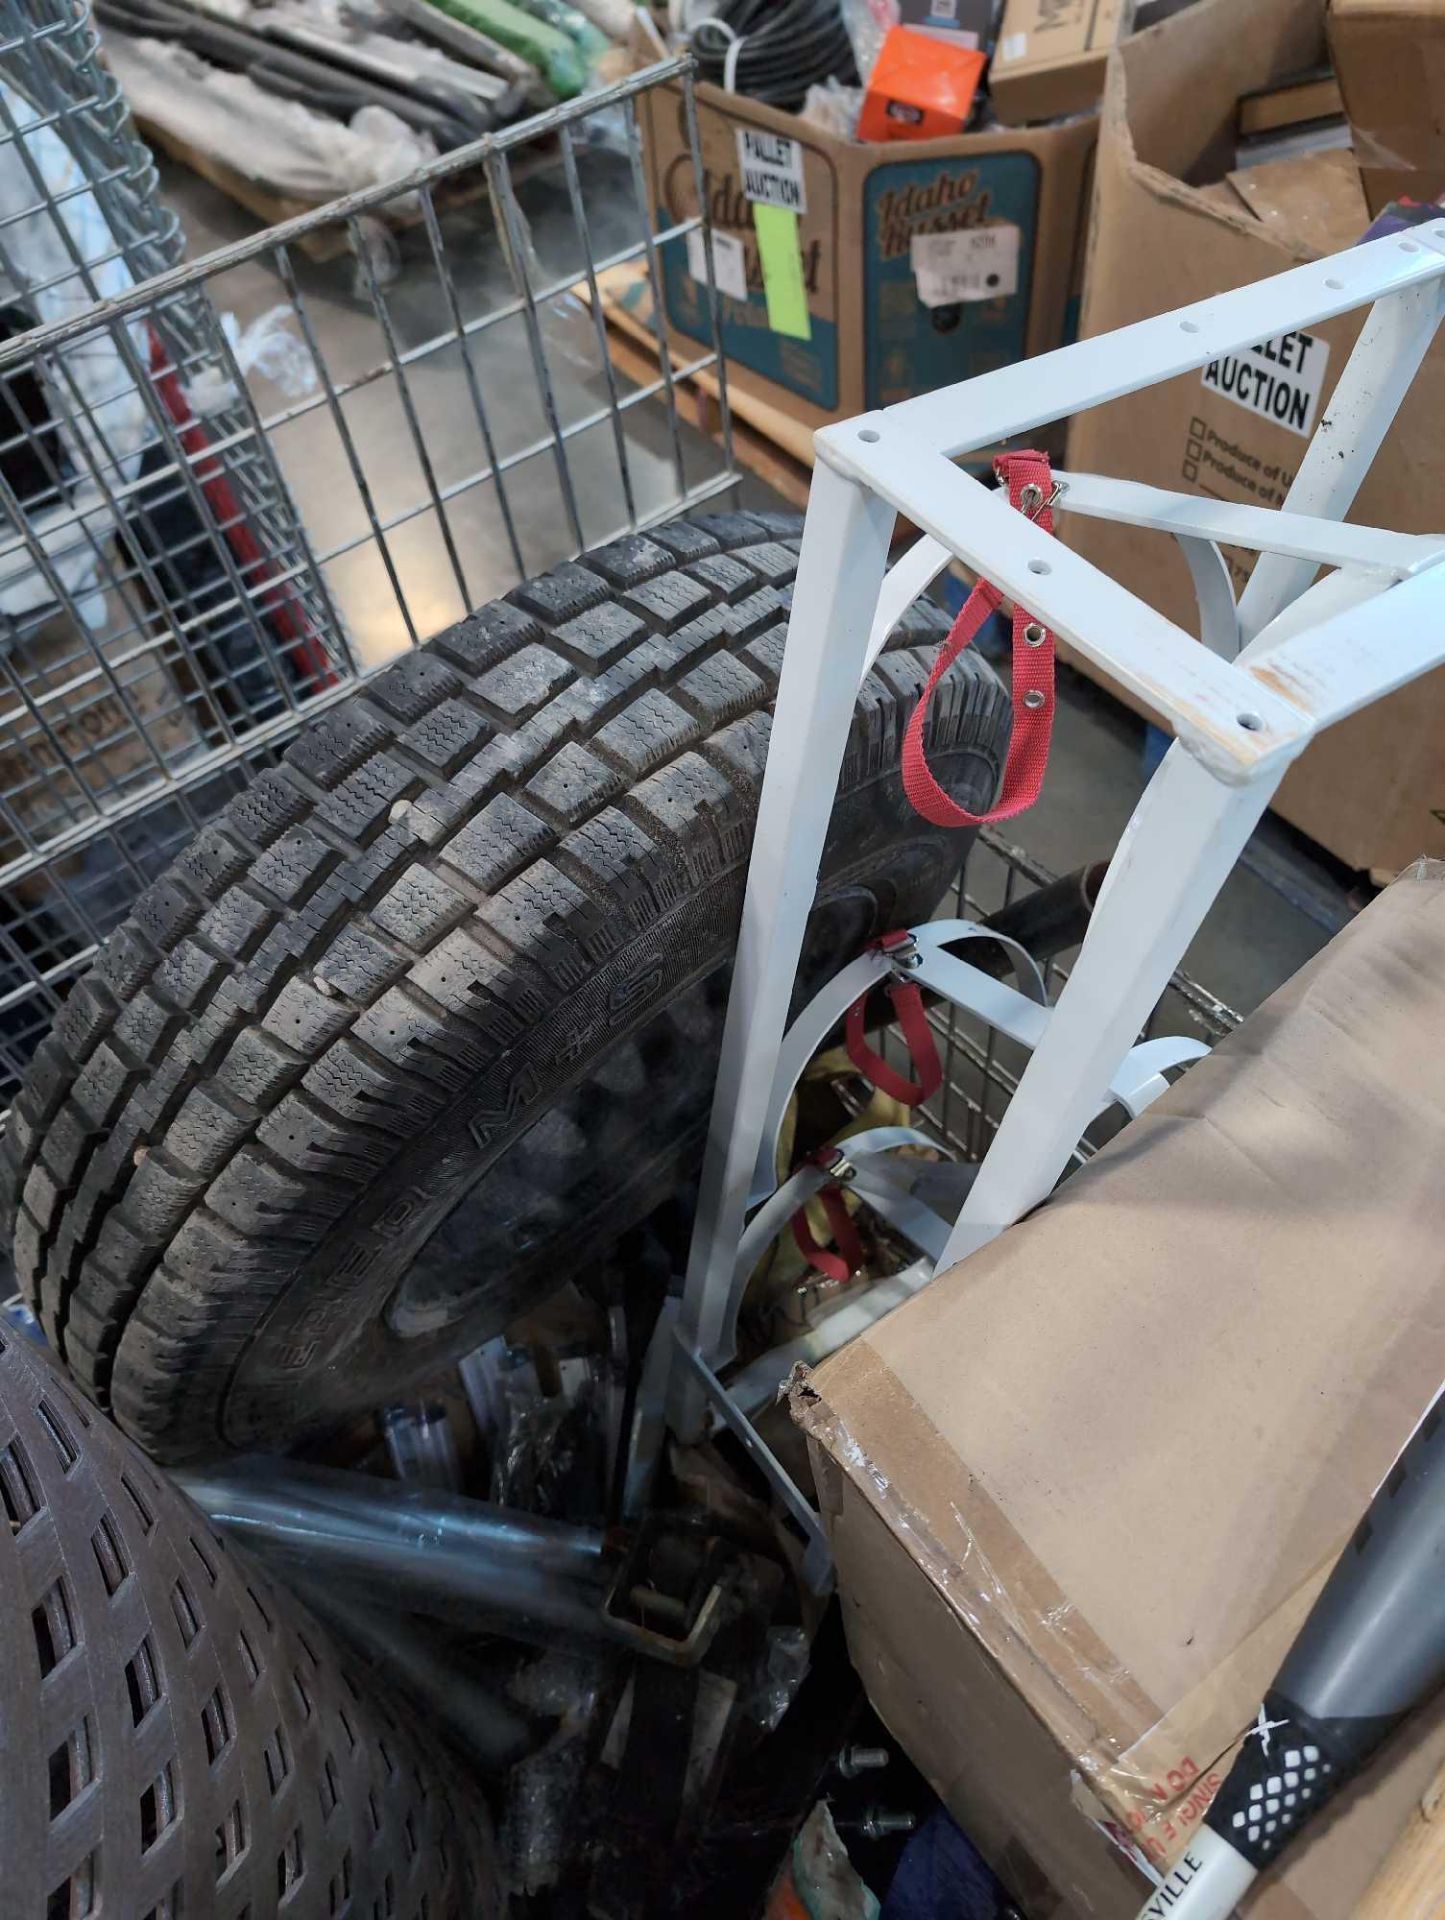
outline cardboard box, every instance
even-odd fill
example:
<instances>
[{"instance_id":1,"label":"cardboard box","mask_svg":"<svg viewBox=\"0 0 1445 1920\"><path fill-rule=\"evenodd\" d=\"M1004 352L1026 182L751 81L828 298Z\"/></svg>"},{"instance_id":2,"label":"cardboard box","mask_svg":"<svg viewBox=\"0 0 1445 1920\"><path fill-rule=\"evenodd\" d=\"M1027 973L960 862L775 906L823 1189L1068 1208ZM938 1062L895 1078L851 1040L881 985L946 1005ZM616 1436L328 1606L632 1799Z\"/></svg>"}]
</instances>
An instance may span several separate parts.
<instances>
[{"instance_id":1,"label":"cardboard box","mask_svg":"<svg viewBox=\"0 0 1445 1920\"><path fill-rule=\"evenodd\" d=\"M1249 33L1240 33L1237 0L1200 0L1200 4L1121 45L1112 59L1102 119L1082 330L1091 335L1278 273L1317 253L1281 219L1263 222L1224 180L1231 167L1238 95L1320 60L1325 47L1322 0L1252 0ZM1082 414L1069 431L1070 466L1255 504L1278 505L1363 321L1359 313L1320 325L1308 335L1184 377ZM1352 867L1397 871L1419 854L1445 855L1445 672L1438 671L1324 734L1285 778L1275 809ZM1349 517L1358 522L1422 534L1445 526L1445 346L1437 339ZM1187 569L1172 539L1064 514L1059 523L1068 543L1191 632L1199 628ZM1319 153L1295 164L1314 165L1315 234L1342 238L1350 216L1331 196L1355 194L1353 184L1331 156ZM1232 549L1226 555L1239 587L1254 557Z\"/></svg>"},{"instance_id":2,"label":"cardboard box","mask_svg":"<svg viewBox=\"0 0 1445 1920\"><path fill-rule=\"evenodd\" d=\"M837 138L791 115L703 83L696 90L708 209L728 263L719 262L722 330L729 379L813 427L956 381L1058 345L1070 333L1071 303L1095 123L874 146ZM697 213L697 197L681 92L669 86L638 97L658 225L670 225ZM798 339L770 329L752 208L761 194L796 210L810 337ZM967 236L984 225L1008 229L1014 256L993 294L981 283L967 299L932 307L922 304L915 275L915 240L967 247ZM705 298L680 240L661 249L672 350L685 355L710 338ZM782 161L744 171L738 140L746 134L781 144L768 149Z\"/></svg>"},{"instance_id":3,"label":"cardboard box","mask_svg":"<svg viewBox=\"0 0 1445 1920\"><path fill-rule=\"evenodd\" d=\"M1429 202L1445 190L1445 123L1440 104L1445 83L1445 4L1440 0L1331 0L1328 24L1330 46L1371 213L1378 213L1393 199L1403 195Z\"/></svg>"},{"instance_id":4,"label":"cardboard box","mask_svg":"<svg viewBox=\"0 0 1445 1920\"><path fill-rule=\"evenodd\" d=\"M990 71L990 90L995 114L1005 125L1018 125L1096 109L1103 91L1108 53L1122 33L1130 9L1125 0L1007 0Z\"/></svg>"},{"instance_id":5,"label":"cardboard box","mask_svg":"<svg viewBox=\"0 0 1445 1920\"><path fill-rule=\"evenodd\" d=\"M1310 1603L1445 1374L1438 1253L1445 1236L1445 1097L1428 1036L1445 1022L1445 865L1422 862L1034 1214L900 1308L793 1391L795 1416L808 1431L854 1660L879 1713L1032 1915L1132 1920L1148 1889L1127 1848L1168 1869L1197 1827ZM1445 1700L1412 1720L1241 1909L1260 1920L1345 1920L1445 1755Z\"/></svg>"}]
</instances>

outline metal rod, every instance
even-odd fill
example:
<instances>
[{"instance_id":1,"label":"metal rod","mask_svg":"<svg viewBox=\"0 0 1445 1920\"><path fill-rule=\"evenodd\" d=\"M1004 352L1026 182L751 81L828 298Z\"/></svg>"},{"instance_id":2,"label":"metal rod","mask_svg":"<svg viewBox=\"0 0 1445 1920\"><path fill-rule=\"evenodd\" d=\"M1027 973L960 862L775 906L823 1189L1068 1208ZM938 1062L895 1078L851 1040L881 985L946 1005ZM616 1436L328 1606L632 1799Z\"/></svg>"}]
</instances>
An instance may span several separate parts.
<instances>
[{"instance_id":1,"label":"metal rod","mask_svg":"<svg viewBox=\"0 0 1445 1920\"><path fill-rule=\"evenodd\" d=\"M195 260L150 277L128 293L104 302L74 319L31 329L0 344L0 371L41 347L50 352L106 321L139 312L160 299L253 260L262 253L294 244L310 234L472 168L492 153L505 153L519 145L543 138L568 123L594 115L693 69L690 54L657 63L612 85L540 113L493 134L485 135L395 179L348 194Z\"/></svg>"},{"instance_id":2,"label":"metal rod","mask_svg":"<svg viewBox=\"0 0 1445 1920\"><path fill-rule=\"evenodd\" d=\"M359 222L353 217L347 228L364 275L370 300L387 348L388 359L426 489L459 592L463 613L471 610L471 594L445 505L439 494L436 473L421 426L407 374L401 362L394 324Z\"/></svg>"},{"instance_id":3,"label":"metal rod","mask_svg":"<svg viewBox=\"0 0 1445 1920\"><path fill-rule=\"evenodd\" d=\"M630 97L622 108L635 200L642 210L644 222L643 235L649 285L656 322L655 335L660 372L666 391L676 479L679 492L685 493L687 488L684 457L675 392L675 382L665 320L666 309L656 241L654 237L634 101Z\"/></svg>"},{"instance_id":4,"label":"metal rod","mask_svg":"<svg viewBox=\"0 0 1445 1920\"><path fill-rule=\"evenodd\" d=\"M574 219L583 250L585 275L589 292L589 305L602 368L608 391L614 443L624 497L629 519L635 523L636 508L631 474L627 456L625 433L619 402L616 374L609 346L585 206L570 129L563 128L559 136L566 182Z\"/></svg>"},{"instance_id":5,"label":"metal rod","mask_svg":"<svg viewBox=\"0 0 1445 1920\"><path fill-rule=\"evenodd\" d=\"M466 1750L486 1773L501 1772L539 1744L538 1732L525 1716L491 1691L458 1660L449 1660L422 1628L393 1612L381 1611L339 1590L335 1583L289 1574L286 1583L325 1621L348 1640L384 1678L399 1680Z\"/></svg>"},{"instance_id":6,"label":"metal rod","mask_svg":"<svg viewBox=\"0 0 1445 1920\"><path fill-rule=\"evenodd\" d=\"M560 1630L593 1639L612 1637L602 1606L614 1571L601 1532L567 1526L440 1491L343 1471L254 1456L179 1475L187 1495L227 1534L318 1579L358 1580L367 1598L476 1622L481 1614L523 1633Z\"/></svg>"},{"instance_id":7,"label":"metal rod","mask_svg":"<svg viewBox=\"0 0 1445 1920\"><path fill-rule=\"evenodd\" d=\"M453 278L446 259L443 237L431 194L426 191L421 201L428 241L455 335L457 349L497 497L497 501L518 578L525 577L526 568L510 502L499 465L496 447L476 368L472 360L467 334Z\"/></svg>"},{"instance_id":8,"label":"metal rod","mask_svg":"<svg viewBox=\"0 0 1445 1920\"><path fill-rule=\"evenodd\" d=\"M531 243L516 196L509 166L504 155L490 152L486 157L486 173L512 277L523 302L526 332L538 388L554 451L559 489L575 544L580 550L585 544L579 508L568 463L564 435L556 405L537 303L526 258Z\"/></svg>"},{"instance_id":9,"label":"metal rod","mask_svg":"<svg viewBox=\"0 0 1445 1920\"><path fill-rule=\"evenodd\" d=\"M276 266L288 294L325 393L331 418L336 430L411 643L415 647L419 638L390 547L379 522L368 478L338 396L285 247L275 249Z\"/></svg>"}]
</instances>

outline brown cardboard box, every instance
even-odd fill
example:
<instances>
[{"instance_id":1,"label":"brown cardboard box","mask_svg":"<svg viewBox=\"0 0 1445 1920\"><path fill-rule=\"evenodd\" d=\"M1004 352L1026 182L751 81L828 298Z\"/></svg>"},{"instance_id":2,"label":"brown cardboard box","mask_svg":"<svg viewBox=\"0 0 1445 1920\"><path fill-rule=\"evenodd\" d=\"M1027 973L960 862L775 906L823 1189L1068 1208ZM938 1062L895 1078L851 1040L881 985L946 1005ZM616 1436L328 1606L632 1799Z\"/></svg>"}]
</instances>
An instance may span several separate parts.
<instances>
[{"instance_id":1,"label":"brown cardboard box","mask_svg":"<svg viewBox=\"0 0 1445 1920\"><path fill-rule=\"evenodd\" d=\"M1440 0L1330 0L1329 41L1369 205L1374 214L1401 194L1429 202L1445 190L1445 120L1440 107L1445 94L1445 4Z\"/></svg>"},{"instance_id":2,"label":"brown cardboard box","mask_svg":"<svg viewBox=\"0 0 1445 1920\"><path fill-rule=\"evenodd\" d=\"M1316 255L1307 241L1255 216L1235 193L1187 184L1195 180L1220 182L1233 164L1234 109L1240 93L1321 59L1325 23L1321 0L1251 0L1249 33L1240 33L1237 0L1201 0L1199 5L1121 44L1111 61L1096 167L1096 193L1082 331L1092 335L1270 275ZM1250 409L1229 393L1232 363L1166 383L1079 416L1069 433L1070 466L1257 504L1278 505L1362 322L1357 314L1326 323L1287 347L1300 369L1261 359L1290 418L1284 424ZM1323 735L1285 778L1275 809L1351 866L1396 871L1418 854L1445 855L1445 672L1438 671ZM1437 340L1349 518L1419 534L1445 527L1445 345ZM1060 524L1069 543L1180 624L1198 631L1187 568L1171 538L1064 515ZM1345 231L1353 185L1330 157L1320 153L1315 177L1316 233ZM1252 555L1227 553L1238 587L1247 577Z\"/></svg>"},{"instance_id":3,"label":"brown cardboard box","mask_svg":"<svg viewBox=\"0 0 1445 1920\"><path fill-rule=\"evenodd\" d=\"M990 94L996 115L1005 125L1017 125L1095 109L1103 90L1108 53L1122 31L1127 11L1124 0L1007 0L990 70Z\"/></svg>"},{"instance_id":4,"label":"brown cardboard box","mask_svg":"<svg viewBox=\"0 0 1445 1920\"><path fill-rule=\"evenodd\" d=\"M1166 1866L1185 1848L1319 1586L1445 1375L1439 1265L1445 1237L1445 1086L1429 1038L1445 1025L1445 865L1421 862L1039 1211L922 1292L794 1389L795 1413L809 1433L853 1657L879 1713L1036 1919L1057 1914L1132 1920L1146 1889L1126 1845ZM1261 1881L1244 1910L1262 1920L1345 1920L1445 1753L1445 1700L1403 1729L1287 1862Z\"/></svg>"},{"instance_id":5,"label":"brown cardboard box","mask_svg":"<svg viewBox=\"0 0 1445 1920\"><path fill-rule=\"evenodd\" d=\"M1096 123L876 145L837 138L797 117L703 83L696 90L706 194L713 226L745 277L746 299L723 292L719 302L729 379L813 428L1052 348L1072 333L1081 224ZM811 336L805 341L770 330L752 214L740 165L739 134L745 129L782 140L787 161L776 173L793 181ZM989 224L1018 229L1017 265L997 295L932 308L921 303L910 252L914 237L966 232ZM698 203L681 93L665 87L639 97L651 195L660 226L695 215ZM681 240L662 248L664 292L674 353L689 354L710 337L705 301Z\"/></svg>"}]
</instances>

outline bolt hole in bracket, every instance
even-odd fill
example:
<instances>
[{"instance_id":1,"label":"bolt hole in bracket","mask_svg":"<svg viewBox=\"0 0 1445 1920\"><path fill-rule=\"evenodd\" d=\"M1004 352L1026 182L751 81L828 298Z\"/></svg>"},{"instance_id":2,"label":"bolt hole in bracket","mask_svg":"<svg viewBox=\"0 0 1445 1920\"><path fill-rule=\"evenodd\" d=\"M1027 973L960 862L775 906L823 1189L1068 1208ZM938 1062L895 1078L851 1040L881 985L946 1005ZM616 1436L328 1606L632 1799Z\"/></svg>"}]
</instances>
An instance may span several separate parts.
<instances>
[{"instance_id":1,"label":"bolt hole in bracket","mask_svg":"<svg viewBox=\"0 0 1445 1920\"><path fill-rule=\"evenodd\" d=\"M820 431L744 913L688 1273L654 1372L653 1423L690 1439L714 1420L758 1438L723 1376L732 1362L744 1261L787 1212L774 1171L778 1120L810 1053L850 1000L889 969L882 955L856 959L788 1026L787 1013L855 691L902 613L952 560L992 582L1159 719L1175 737L1120 839L1071 974L1054 1008L1042 1006L1025 967L1011 987L959 958L960 922L912 930L922 965L909 976L1026 1048L1029 1059L955 1220L898 1227L921 1250L915 1268L878 1287L881 1306L979 1248L1049 1195L1094 1116L1114 1101L1136 1115L1200 1042L1137 1041L1180 959L1290 765L1317 734L1445 661L1445 541L1343 522L1445 312L1445 222L1435 222L1261 282ZM1370 310L1279 510L1079 473L1058 474L1057 508L1173 535L1189 561L1198 601L1198 635L1166 619L971 476L958 461L1105 402L1203 368L1215 359L1358 308ZM750 1451L807 1537L812 1569L822 1551L816 1518L760 1440ZM907 1142L881 1138L847 1150L886 1216L890 1183L870 1178ZM1241 547L1260 556L1237 601L1220 547ZM889 569L888 546L899 514L923 534Z\"/></svg>"}]
</instances>

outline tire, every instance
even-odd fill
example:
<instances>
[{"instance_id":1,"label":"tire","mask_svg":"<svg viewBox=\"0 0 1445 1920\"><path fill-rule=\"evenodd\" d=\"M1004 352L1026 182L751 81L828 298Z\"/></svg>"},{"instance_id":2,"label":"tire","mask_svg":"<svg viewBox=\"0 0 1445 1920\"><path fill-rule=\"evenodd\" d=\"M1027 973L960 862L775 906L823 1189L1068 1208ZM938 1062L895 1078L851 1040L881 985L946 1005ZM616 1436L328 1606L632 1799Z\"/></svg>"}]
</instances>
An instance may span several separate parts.
<instances>
[{"instance_id":1,"label":"tire","mask_svg":"<svg viewBox=\"0 0 1445 1920\"><path fill-rule=\"evenodd\" d=\"M84 1409L38 1346L8 1328L0 1336L0 1492L10 1524L0 1527L0 1608L10 1647L0 1675L0 1843L5 1863L4 1914L18 1920L99 1913L139 1920L280 1915L296 1920L346 1913L477 1920L502 1913L485 1811L456 1766L439 1765L435 1740L342 1660L325 1632L216 1533L117 1430Z\"/></svg>"},{"instance_id":2,"label":"tire","mask_svg":"<svg viewBox=\"0 0 1445 1920\"><path fill-rule=\"evenodd\" d=\"M707 515L613 544L531 582L394 664L302 734L139 900L36 1054L0 1150L0 1178L21 1286L81 1387L162 1460L282 1442L381 1403L476 1344L607 1248L692 1172L700 1152L797 550L794 517ZM871 936L930 911L964 854L965 838L927 826L910 811L897 775L903 731L946 622L920 603L863 689L855 714L805 959L805 979L824 977ZM940 687L930 718L931 759L940 778L975 811L992 799L1007 744L1009 700L987 666L967 653Z\"/></svg>"}]
</instances>

